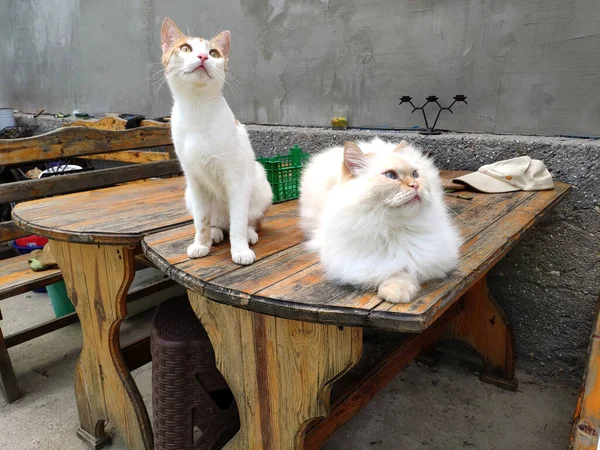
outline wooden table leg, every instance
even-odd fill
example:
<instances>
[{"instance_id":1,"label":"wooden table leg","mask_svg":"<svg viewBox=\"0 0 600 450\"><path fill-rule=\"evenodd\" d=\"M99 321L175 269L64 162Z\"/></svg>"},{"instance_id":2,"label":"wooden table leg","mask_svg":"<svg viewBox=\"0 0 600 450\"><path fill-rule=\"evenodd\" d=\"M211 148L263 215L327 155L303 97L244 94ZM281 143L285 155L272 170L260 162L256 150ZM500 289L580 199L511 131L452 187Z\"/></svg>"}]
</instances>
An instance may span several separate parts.
<instances>
[{"instance_id":1,"label":"wooden table leg","mask_svg":"<svg viewBox=\"0 0 600 450\"><path fill-rule=\"evenodd\" d=\"M598 445L600 428L600 297L596 310L596 323L592 333L589 351L589 357L583 380L577 405L575 411L571 436L571 448L574 450L596 450Z\"/></svg>"},{"instance_id":2,"label":"wooden table leg","mask_svg":"<svg viewBox=\"0 0 600 450\"><path fill-rule=\"evenodd\" d=\"M80 424L77 435L93 448L98 449L109 443L109 438L105 433L105 422L110 422L123 437L129 450L154 448L150 420L141 396L122 356L119 343L119 332L120 324L126 314L126 294L135 274L133 250L126 247L80 244L52 241L52 251L62 272L69 294L80 320L83 334L83 348L76 368L75 387Z\"/></svg>"},{"instance_id":3,"label":"wooden table leg","mask_svg":"<svg viewBox=\"0 0 600 450\"><path fill-rule=\"evenodd\" d=\"M241 425L240 430L225 448L229 450L290 450L304 448L304 431L312 420L329 414L331 384L359 361L362 349L362 329L310 323L273 317L213 302L199 294L189 291L189 297L193 308L204 326L215 349L217 366L227 381L237 401Z\"/></svg>"},{"instance_id":4,"label":"wooden table leg","mask_svg":"<svg viewBox=\"0 0 600 450\"><path fill-rule=\"evenodd\" d=\"M21 397L21 393L18 387L15 374L13 368L7 349L1 328L0 329L0 391L7 403L13 402ZM0 320L2 320L2 316L0 312Z\"/></svg>"},{"instance_id":5,"label":"wooden table leg","mask_svg":"<svg viewBox=\"0 0 600 450\"><path fill-rule=\"evenodd\" d=\"M484 365L481 376L481 380L509 390L517 390L517 382L515 378L514 355L514 339L512 329L509 325L504 313L489 291L485 276L461 297L462 307L460 313L449 321L446 336L467 343L477 351L483 360Z\"/></svg>"}]
</instances>

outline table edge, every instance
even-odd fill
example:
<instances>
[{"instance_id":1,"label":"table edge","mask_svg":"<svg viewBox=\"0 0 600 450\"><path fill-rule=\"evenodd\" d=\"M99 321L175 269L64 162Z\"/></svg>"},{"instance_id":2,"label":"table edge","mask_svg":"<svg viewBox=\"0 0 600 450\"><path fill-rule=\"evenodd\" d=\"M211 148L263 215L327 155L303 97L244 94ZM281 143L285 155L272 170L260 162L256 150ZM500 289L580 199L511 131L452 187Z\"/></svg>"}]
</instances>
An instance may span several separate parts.
<instances>
[{"instance_id":1,"label":"table edge","mask_svg":"<svg viewBox=\"0 0 600 450\"><path fill-rule=\"evenodd\" d=\"M421 315L405 315L401 313L325 305L317 307L245 293L197 279L188 275L184 271L169 263L142 239L141 243L142 249L148 259L171 278L189 290L199 293L216 302L259 313L288 319L346 326L368 327L397 332L417 333L424 330L461 298L464 293L489 272L496 264L484 266L465 281L453 296L454 300L443 302L441 307L435 310L429 310ZM566 188L545 207L542 214L535 215L523 232L530 230L571 191L572 186L562 182ZM507 242L500 250L502 255L496 261L500 261L521 239ZM397 320L404 315L404 320Z\"/></svg>"},{"instance_id":2,"label":"table edge","mask_svg":"<svg viewBox=\"0 0 600 450\"><path fill-rule=\"evenodd\" d=\"M170 229L188 225L193 222L192 218L175 224L158 227L149 233L115 233L84 231L71 231L58 228L52 228L35 224L18 216L18 210L20 203L13 208L11 215L12 220L18 227L27 231L47 238L53 240L74 243L119 246L136 245L147 235L166 231Z\"/></svg>"}]
</instances>

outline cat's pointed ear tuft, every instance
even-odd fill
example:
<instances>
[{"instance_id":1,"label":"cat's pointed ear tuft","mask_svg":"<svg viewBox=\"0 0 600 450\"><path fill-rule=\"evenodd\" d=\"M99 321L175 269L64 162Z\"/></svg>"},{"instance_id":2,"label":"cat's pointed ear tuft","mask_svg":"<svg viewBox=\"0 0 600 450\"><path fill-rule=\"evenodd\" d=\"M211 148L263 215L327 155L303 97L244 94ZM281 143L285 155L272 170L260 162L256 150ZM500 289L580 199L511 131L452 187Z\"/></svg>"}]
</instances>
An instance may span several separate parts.
<instances>
[{"instance_id":1,"label":"cat's pointed ear tuft","mask_svg":"<svg viewBox=\"0 0 600 450\"><path fill-rule=\"evenodd\" d=\"M168 17L166 17L163 21L161 29L161 44L163 52L164 53L171 49L177 40L181 39L184 35L179 29L173 20Z\"/></svg>"},{"instance_id":2,"label":"cat's pointed ear tuft","mask_svg":"<svg viewBox=\"0 0 600 450\"><path fill-rule=\"evenodd\" d=\"M348 141L344 143L344 168L349 176L353 178L359 175L365 171L367 167L367 157L361 150L357 144L353 142Z\"/></svg>"},{"instance_id":3,"label":"cat's pointed ear tuft","mask_svg":"<svg viewBox=\"0 0 600 450\"><path fill-rule=\"evenodd\" d=\"M231 35L230 31L221 31L217 36L212 39L212 43L221 51L224 58L228 58L230 50Z\"/></svg>"},{"instance_id":4,"label":"cat's pointed ear tuft","mask_svg":"<svg viewBox=\"0 0 600 450\"><path fill-rule=\"evenodd\" d=\"M405 148L409 145L407 141L403 140L397 145L393 151L396 152L403 152Z\"/></svg>"}]
</instances>

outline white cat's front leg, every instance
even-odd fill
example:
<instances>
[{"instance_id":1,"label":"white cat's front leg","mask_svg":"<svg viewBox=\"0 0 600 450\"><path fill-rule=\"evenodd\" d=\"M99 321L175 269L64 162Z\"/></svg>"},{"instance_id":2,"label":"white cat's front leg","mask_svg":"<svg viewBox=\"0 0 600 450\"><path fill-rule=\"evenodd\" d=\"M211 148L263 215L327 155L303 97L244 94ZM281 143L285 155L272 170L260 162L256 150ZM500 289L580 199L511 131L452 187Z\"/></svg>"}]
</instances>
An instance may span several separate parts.
<instances>
[{"instance_id":1,"label":"white cat's front leg","mask_svg":"<svg viewBox=\"0 0 600 450\"><path fill-rule=\"evenodd\" d=\"M209 195L198 186L190 182L186 189L185 197L188 208L192 214L195 228L195 235L194 242L188 246L187 253L189 258L198 258L206 256L209 253L212 242L211 233L211 201Z\"/></svg>"},{"instance_id":2,"label":"white cat's front leg","mask_svg":"<svg viewBox=\"0 0 600 450\"><path fill-rule=\"evenodd\" d=\"M418 281L415 277L406 272L402 272L382 282L378 288L378 296L384 300L393 303L409 303L414 297L420 288Z\"/></svg>"},{"instance_id":3,"label":"white cat's front leg","mask_svg":"<svg viewBox=\"0 0 600 450\"><path fill-rule=\"evenodd\" d=\"M238 183L237 184L229 183L229 207L230 227L229 231L230 239L232 260L237 264L244 265L252 264L256 258L254 252L249 248L248 237L248 217L249 189L247 185Z\"/></svg>"}]
</instances>

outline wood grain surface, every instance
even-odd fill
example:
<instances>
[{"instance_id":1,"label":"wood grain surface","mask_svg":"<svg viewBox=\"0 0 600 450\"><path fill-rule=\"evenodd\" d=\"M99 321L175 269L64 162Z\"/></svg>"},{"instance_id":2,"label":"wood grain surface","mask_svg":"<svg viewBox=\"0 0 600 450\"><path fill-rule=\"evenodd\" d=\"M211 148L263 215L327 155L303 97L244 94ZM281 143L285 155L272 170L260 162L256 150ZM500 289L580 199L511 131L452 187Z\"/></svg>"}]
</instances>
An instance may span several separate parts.
<instances>
[{"instance_id":1,"label":"wood grain surface","mask_svg":"<svg viewBox=\"0 0 600 450\"><path fill-rule=\"evenodd\" d=\"M303 244L303 236L297 225L297 201L292 201L271 207L263 223L259 242L254 248L258 261L251 266L239 267L230 260L228 241L216 246L206 258L190 260L185 253L187 246L193 239L193 226L187 226L148 236L143 241L144 250L151 261L188 289L198 292L215 301L262 313L293 319L354 326L369 326L401 332L419 332L425 329L446 311L463 294L485 275L519 240L525 231L530 228L553 206L564 196L570 187L557 181L554 190L497 194L468 193L471 201L447 193L446 201L464 238L459 268L446 279L430 282L423 286L415 300L409 304L393 304L381 301L374 293L334 283L325 279L317 255L308 251ZM443 179L449 180L463 172L442 172Z\"/></svg>"},{"instance_id":2,"label":"wood grain surface","mask_svg":"<svg viewBox=\"0 0 600 450\"><path fill-rule=\"evenodd\" d=\"M0 300L32 290L61 280L62 276L58 268L49 269L42 271L34 272L30 267L28 261L30 255L20 255L1 261L0 280Z\"/></svg>"},{"instance_id":3,"label":"wood grain surface","mask_svg":"<svg viewBox=\"0 0 600 450\"><path fill-rule=\"evenodd\" d=\"M13 165L43 161L48 161L78 156L154 147L169 146L172 142L169 128L152 126L119 131L96 129L88 127L72 127L62 128L37 136L28 138L0 140L0 160L3 165Z\"/></svg>"},{"instance_id":4,"label":"wood grain surface","mask_svg":"<svg viewBox=\"0 0 600 450\"><path fill-rule=\"evenodd\" d=\"M37 200L16 205L12 213L13 221L20 227L30 232L56 240L83 243L91 243L113 245L126 245L136 244L147 234L191 222L191 218L186 209L183 197L185 181L183 177L176 177L168 179L149 180L102 189Z\"/></svg>"}]
</instances>

